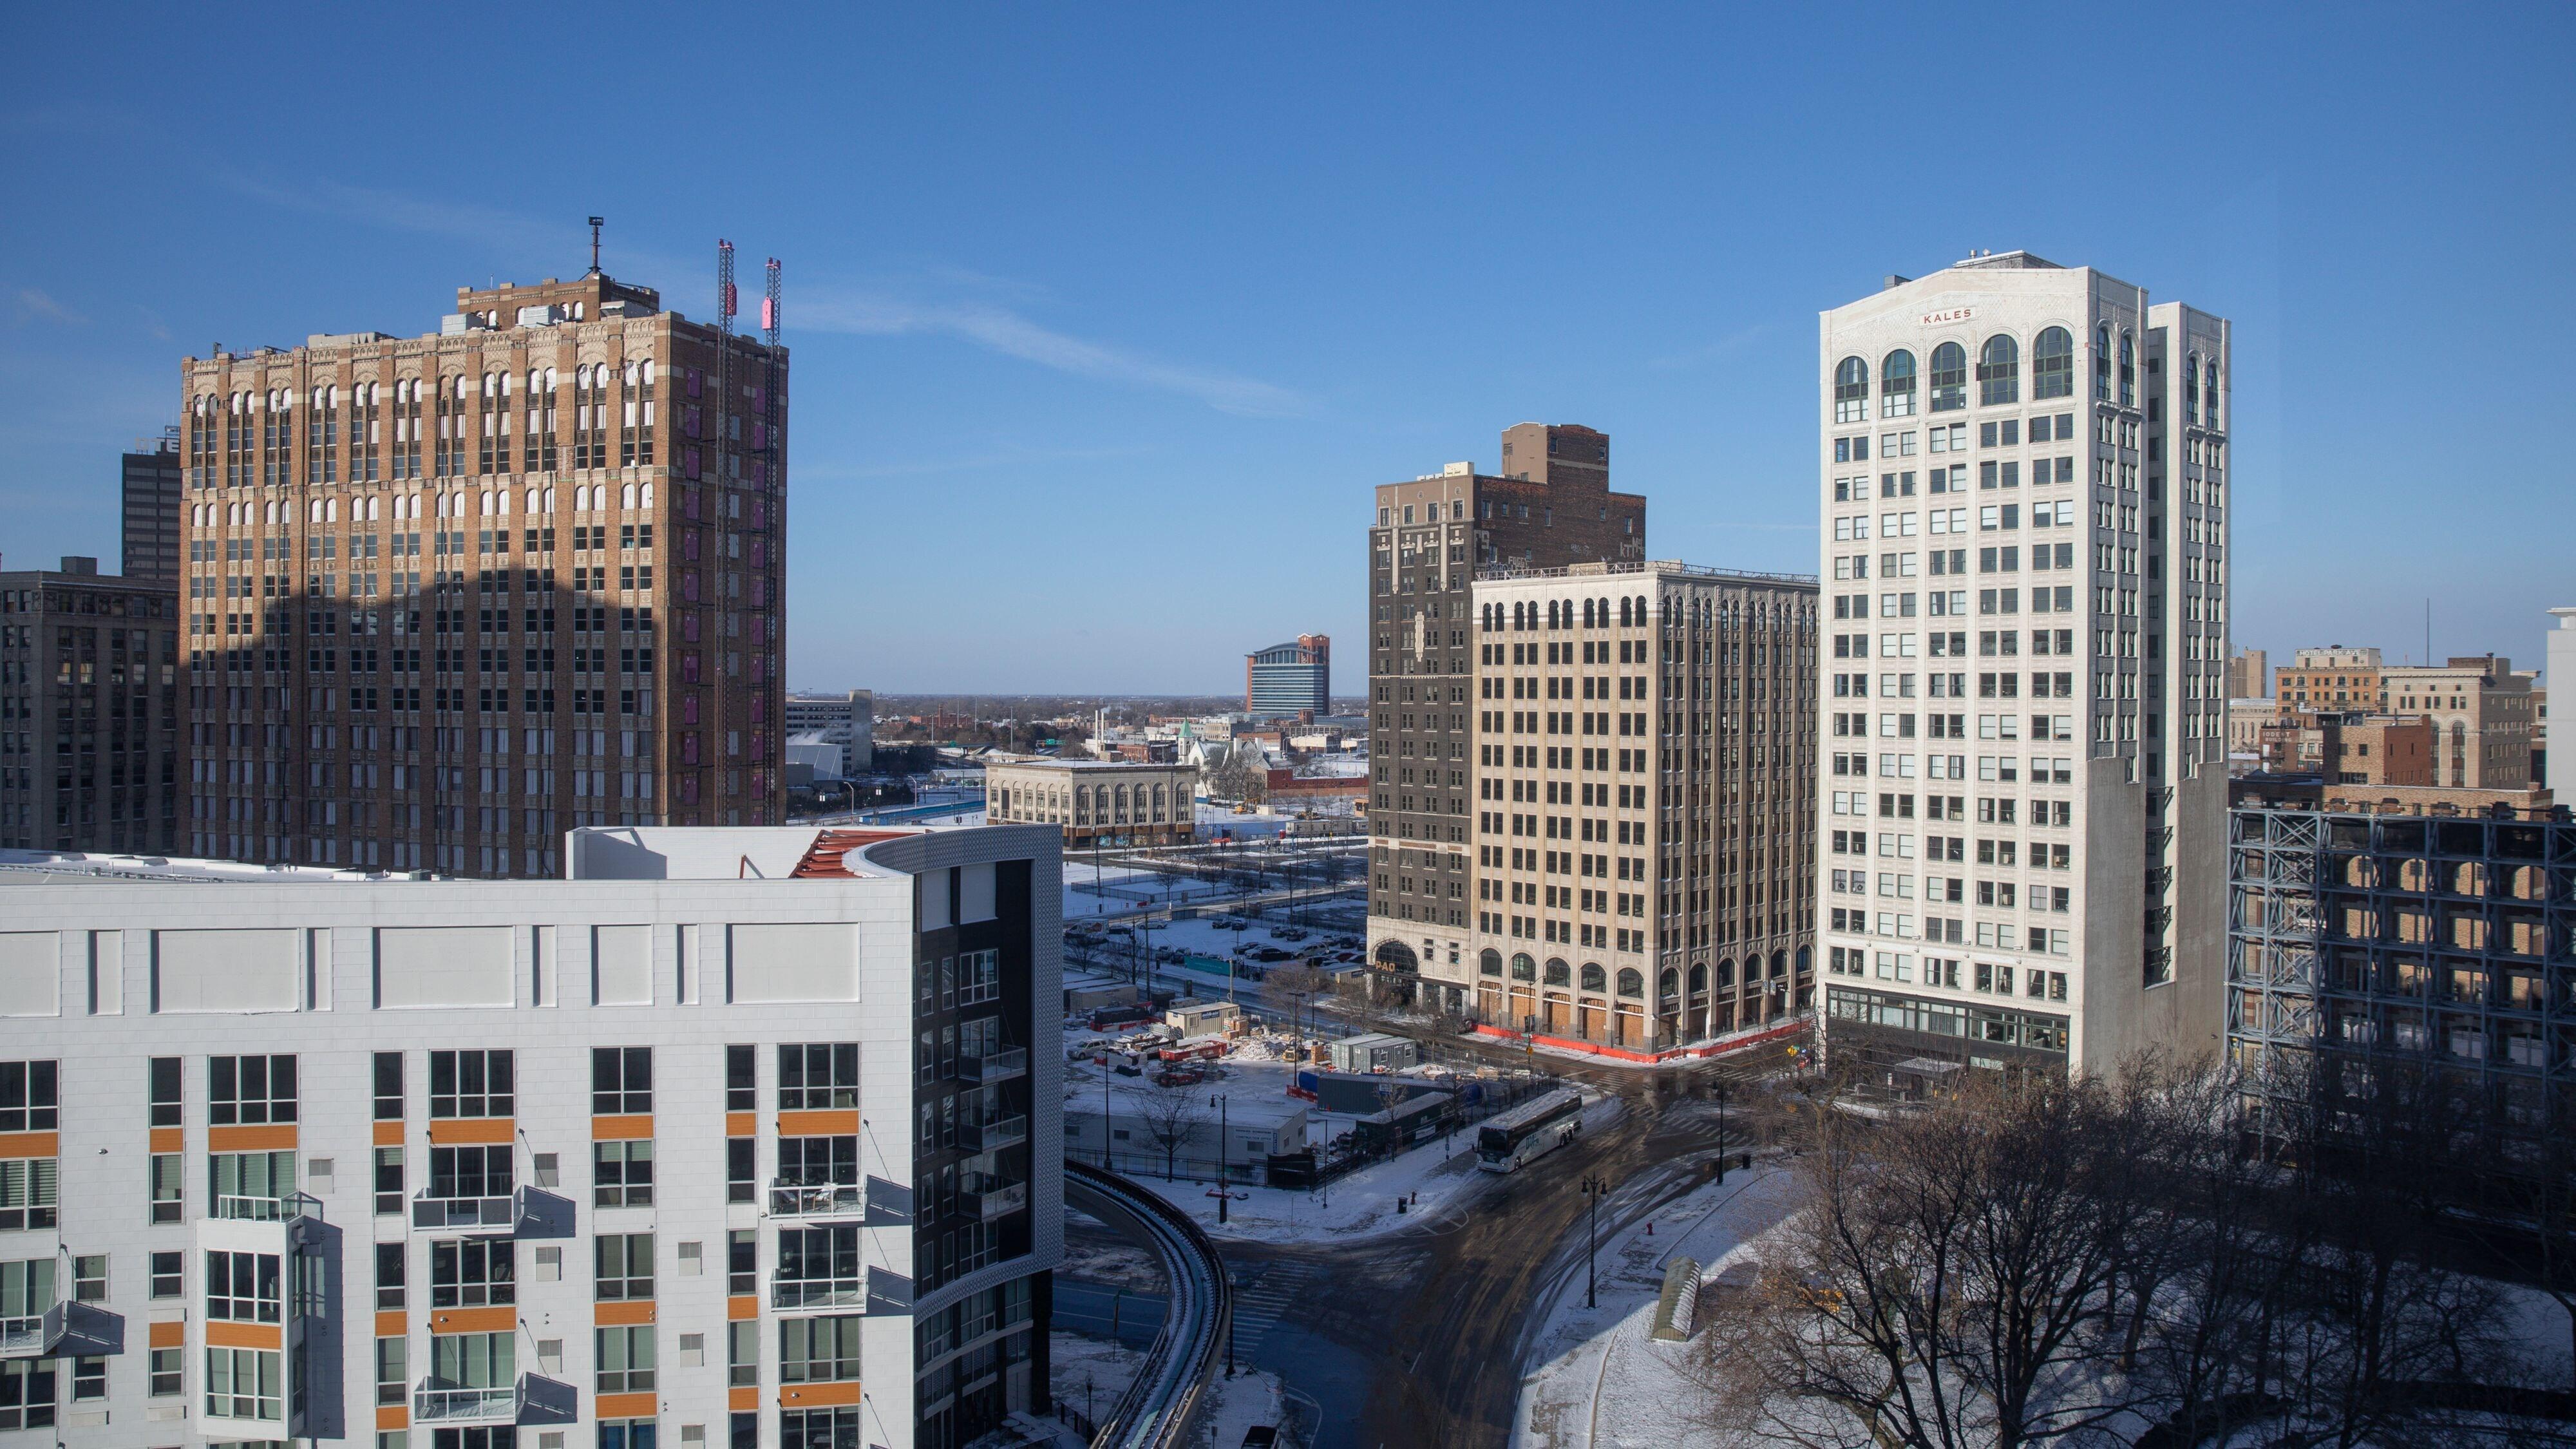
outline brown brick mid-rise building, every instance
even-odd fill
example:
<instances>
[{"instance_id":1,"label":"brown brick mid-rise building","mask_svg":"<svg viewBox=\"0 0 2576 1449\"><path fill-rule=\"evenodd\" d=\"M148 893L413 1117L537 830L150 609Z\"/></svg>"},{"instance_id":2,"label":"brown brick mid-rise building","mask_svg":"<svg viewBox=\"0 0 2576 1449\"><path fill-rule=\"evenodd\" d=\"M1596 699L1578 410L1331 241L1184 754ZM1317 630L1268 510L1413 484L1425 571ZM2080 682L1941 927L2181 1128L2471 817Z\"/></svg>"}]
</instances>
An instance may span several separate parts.
<instances>
[{"instance_id":1,"label":"brown brick mid-rise building","mask_svg":"<svg viewBox=\"0 0 2576 1449\"><path fill-rule=\"evenodd\" d=\"M592 272L576 281L458 291L454 312L429 336L314 335L304 347L190 358L183 365L185 691L194 797L187 848L197 855L502 876L555 875L560 834L577 825L757 825L780 821L787 354L661 308L657 293Z\"/></svg>"},{"instance_id":2,"label":"brown brick mid-rise building","mask_svg":"<svg viewBox=\"0 0 2576 1449\"><path fill-rule=\"evenodd\" d=\"M2258 730L2263 770L2286 774L2314 773L2331 785L2434 786L2435 728L2423 717L2347 712L2309 712L2274 716Z\"/></svg>"},{"instance_id":3,"label":"brown brick mid-rise building","mask_svg":"<svg viewBox=\"0 0 2576 1449\"><path fill-rule=\"evenodd\" d=\"M59 571L0 572L0 847L169 854L182 833L178 802L186 795L179 732L179 612L170 582L98 574L94 558L66 557Z\"/></svg>"},{"instance_id":4,"label":"brown brick mid-rise building","mask_svg":"<svg viewBox=\"0 0 2576 1449\"><path fill-rule=\"evenodd\" d=\"M1586 562L1639 562L1645 558L1645 498L1609 490L1608 435L1581 426L1523 423L1503 432L1500 476L1478 473L1472 463L1452 463L1436 474L1378 487L1369 539L1371 756L1369 929L1373 960L1395 971L1428 970L1435 958L1445 969L1466 962L1473 931L1472 880L1474 692L1478 630L1469 588L1479 567L1551 568Z\"/></svg>"}]
</instances>

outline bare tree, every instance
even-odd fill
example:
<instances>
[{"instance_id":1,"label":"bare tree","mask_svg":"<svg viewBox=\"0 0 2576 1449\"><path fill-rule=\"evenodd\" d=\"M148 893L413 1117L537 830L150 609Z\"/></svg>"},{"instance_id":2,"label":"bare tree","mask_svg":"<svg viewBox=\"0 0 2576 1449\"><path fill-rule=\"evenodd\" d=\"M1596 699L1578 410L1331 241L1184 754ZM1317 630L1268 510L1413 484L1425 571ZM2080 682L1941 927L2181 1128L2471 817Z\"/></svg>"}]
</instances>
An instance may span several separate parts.
<instances>
[{"instance_id":1,"label":"bare tree","mask_svg":"<svg viewBox=\"0 0 2576 1449\"><path fill-rule=\"evenodd\" d=\"M1193 1093L1176 1086L1164 1086L1144 1098L1141 1110L1148 1137L1165 1152L1166 1181L1174 1179L1177 1153L1192 1135L1200 1120Z\"/></svg>"},{"instance_id":2,"label":"bare tree","mask_svg":"<svg viewBox=\"0 0 2576 1449\"><path fill-rule=\"evenodd\" d=\"M1307 1007L1314 999L1332 989L1332 979L1328 974L1306 961L1292 961L1275 967L1266 973L1261 984L1263 996L1275 1006L1291 1013L1293 1029L1302 1037L1305 1033Z\"/></svg>"}]
</instances>

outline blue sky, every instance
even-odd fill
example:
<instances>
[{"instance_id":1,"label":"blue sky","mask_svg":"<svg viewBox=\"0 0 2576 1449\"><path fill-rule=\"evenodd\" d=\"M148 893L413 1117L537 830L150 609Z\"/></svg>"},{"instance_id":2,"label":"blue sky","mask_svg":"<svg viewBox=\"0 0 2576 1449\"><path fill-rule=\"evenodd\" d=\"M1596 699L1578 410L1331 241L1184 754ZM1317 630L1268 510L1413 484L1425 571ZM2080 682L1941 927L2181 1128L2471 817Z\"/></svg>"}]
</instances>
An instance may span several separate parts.
<instances>
[{"instance_id":1,"label":"blue sky","mask_svg":"<svg viewBox=\"0 0 2576 1449\"><path fill-rule=\"evenodd\" d=\"M1609 430L1616 485L1649 494L1652 552L1709 564L1813 570L1814 313L1986 247L2093 266L2235 319L2238 644L2369 643L2420 658L2428 594L2437 654L2498 649L2536 667L2545 607L2573 603L2567 335L2576 11L2564 5L2356 9L2158 6L2147 28L2103 7L1280 7L922 6L799 12L448 7L20 9L0 127L12 204L0 211L0 545L9 566L115 549L115 452L175 417L179 357L351 330L431 331L458 284L578 273L589 212L608 216L608 269L704 316L717 236L785 261L793 394L790 683L903 690L1237 690L1244 650L1319 628L1346 642L1338 686L1358 687L1368 485L1496 455L1500 428L1530 418Z\"/></svg>"}]
</instances>

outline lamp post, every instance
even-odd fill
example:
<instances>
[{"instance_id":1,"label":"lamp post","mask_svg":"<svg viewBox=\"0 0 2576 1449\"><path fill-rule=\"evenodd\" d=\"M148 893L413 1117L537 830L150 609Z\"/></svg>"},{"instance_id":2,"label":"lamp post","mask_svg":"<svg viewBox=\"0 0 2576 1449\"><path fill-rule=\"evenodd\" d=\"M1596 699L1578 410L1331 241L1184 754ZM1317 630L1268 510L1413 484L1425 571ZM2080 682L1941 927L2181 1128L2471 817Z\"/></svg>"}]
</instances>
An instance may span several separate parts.
<instances>
[{"instance_id":1,"label":"lamp post","mask_svg":"<svg viewBox=\"0 0 2576 1449\"><path fill-rule=\"evenodd\" d=\"M1229 1106L1227 1094L1216 1094L1216 1101L1220 1108L1220 1137L1217 1146L1218 1185L1219 1189L1217 1221L1221 1226L1228 1222L1228 1208L1230 1197L1230 1181L1227 1169L1228 1115ZM1229 1337L1229 1362L1231 1362L1231 1337Z\"/></svg>"},{"instance_id":2,"label":"lamp post","mask_svg":"<svg viewBox=\"0 0 2576 1449\"><path fill-rule=\"evenodd\" d=\"M1597 1212L1599 1200L1610 1190L1610 1184L1604 1179L1595 1175L1586 1177L1581 1184L1581 1190L1586 1197L1589 1222L1587 1257L1587 1309L1597 1307Z\"/></svg>"},{"instance_id":3,"label":"lamp post","mask_svg":"<svg viewBox=\"0 0 2576 1449\"><path fill-rule=\"evenodd\" d=\"M1722 1079L1717 1083L1716 1094L1718 1107L1717 1120L1718 1153L1715 1181L1722 1183L1725 1177L1727 1152L1726 1125L1726 1111L1728 1084Z\"/></svg>"}]
</instances>

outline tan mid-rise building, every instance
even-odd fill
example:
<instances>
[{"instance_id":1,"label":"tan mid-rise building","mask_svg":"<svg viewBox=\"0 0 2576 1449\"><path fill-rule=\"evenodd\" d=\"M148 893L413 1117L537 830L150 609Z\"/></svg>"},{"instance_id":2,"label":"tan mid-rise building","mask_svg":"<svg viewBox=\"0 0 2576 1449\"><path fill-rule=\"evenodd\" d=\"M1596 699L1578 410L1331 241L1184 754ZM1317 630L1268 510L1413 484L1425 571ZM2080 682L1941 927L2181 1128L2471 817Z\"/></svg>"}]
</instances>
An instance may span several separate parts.
<instances>
[{"instance_id":1,"label":"tan mid-rise building","mask_svg":"<svg viewBox=\"0 0 2576 1449\"><path fill-rule=\"evenodd\" d=\"M2259 649L2240 649L2229 657L2225 686L2231 700L2265 696L2271 686L2267 652Z\"/></svg>"},{"instance_id":2,"label":"tan mid-rise building","mask_svg":"<svg viewBox=\"0 0 2576 1449\"><path fill-rule=\"evenodd\" d=\"M1468 590L1480 570L1645 560L1646 504L1642 495L1610 491L1608 435L1584 426L1523 423L1504 430L1496 475L1462 461L1409 481L1378 486L1369 530L1371 750L1369 928L1372 961L1388 971L1409 972L1435 958L1448 967L1466 961L1471 933L1472 692L1480 637Z\"/></svg>"},{"instance_id":3,"label":"tan mid-rise building","mask_svg":"<svg viewBox=\"0 0 2576 1449\"><path fill-rule=\"evenodd\" d=\"M2383 710L2390 707L2382 681L2384 666L2379 648L2334 646L2298 649L2291 664L2277 669L2273 695L2276 711L2283 714L2319 711Z\"/></svg>"},{"instance_id":4,"label":"tan mid-rise building","mask_svg":"<svg viewBox=\"0 0 2576 1449\"><path fill-rule=\"evenodd\" d=\"M2314 774L2330 785L2434 786L2435 729L2423 716L2336 712L2307 712L2272 716L2261 728L2258 742L2263 770L2286 774Z\"/></svg>"},{"instance_id":5,"label":"tan mid-rise building","mask_svg":"<svg viewBox=\"0 0 2576 1449\"><path fill-rule=\"evenodd\" d=\"M186 849L199 856L501 876L557 875L557 842L571 826L776 824L780 819L787 361L784 349L664 310L657 293L592 272L574 281L461 289L438 331L410 338L365 331L183 362L185 688L194 798Z\"/></svg>"},{"instance_id":6,"label":"tan mid-rise building","mask_svg":"<svg viewBox=\"0 0 2576 1449\"><path fill-rule=\"evenodd\" d=\"M1724 571L1660 562L1491 570L1472 589L1477 624L1471 951L1464 962L1426 955L1417 964L1438 1005L1491 1025L1639 1051L1674 1047L1779 1020L1814 1004L1817 590L1813 577ZM1446 886L1439 875L1398 871L1393 884L1400 904ZM1405 943L1390 936L1379 959Z\"/></svg>"},{"instance_id":7,"label":"tan mid-rise building","mask_svg":"<svg viewBox=\"0 0 2576 1449\"><path fill-rule=\"evenodd\" d=\"M2493 654L2451 658L2442 666L2397 666L2382 671L2383 708L2402 714L2421 714L2430 720L2436 735L2433 784L2446 787L2516 791L2534 788L2531 760L2538 723L2531 675L2514 673L2508 659Z\"/></svg>"}]
</instances>

